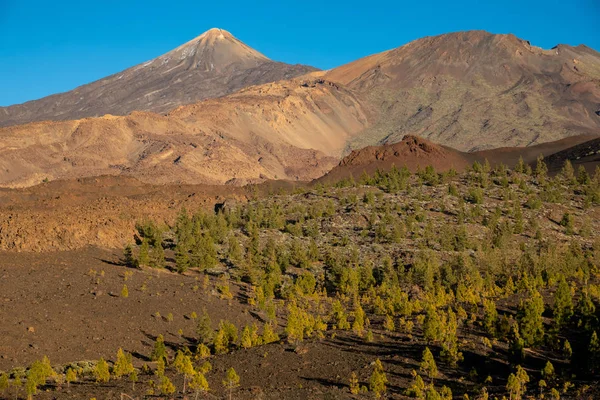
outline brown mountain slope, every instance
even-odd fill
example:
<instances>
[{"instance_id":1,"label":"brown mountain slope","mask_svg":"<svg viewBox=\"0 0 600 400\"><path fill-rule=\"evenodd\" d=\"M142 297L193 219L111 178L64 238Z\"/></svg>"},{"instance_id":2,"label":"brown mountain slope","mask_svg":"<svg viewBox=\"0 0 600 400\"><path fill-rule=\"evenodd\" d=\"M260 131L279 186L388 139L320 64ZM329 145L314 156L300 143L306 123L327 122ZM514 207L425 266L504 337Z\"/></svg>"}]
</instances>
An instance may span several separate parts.
<instances>
[{"instance_id":1,"label":"brown mountain slope","mask_svg":"<svg viewBox=\"0 0 600 400\"><path fill-rule=\"evenodd\" d=\"M124 117L109 116L62 122L39 122L0 129L0 186L19 187L34 185L47 178L51 180L100 175L127 175L151 183L174 183L241 184L271 179L310 180L322 175L335 165L348 138L366 127L367 117L360 104L350 92L336 85L319 79L305 80L299 79L253 87L231 96L179 108L167 116L146 112L136 112Z\"/></svg>"},{"instance_id":2,"label":"brown mountain slope","mask_svg":"<svg viewBox=\"0 0 600 400\"><path fill-rule=\"evenodd\" d=\"M375 146L369 146L352 152L341 160L338 165L318 181L334 182L338 180L352 176L358 178L364 171L371 175L377 170L389 170L393 166L400 167L405 166L414 172L419 168L424 168L429 165L433 166L437 171L446 171L451 168L461 170L480 158L472 154L463 152L444 146L438 145L425 139L411 135L407 135L398 143Z\"/></svg>"},{"instance_id":3,"label":"brown mountain slope","mask_svg":"<svg viewBox=\"0 0 600 400\"><path fill-rule=\"evenodd\" d=\"M470 31L423 38L396 49L368 57L327 72L325 78L346 85L367 100L380 118L350 143L350 148L359 148L368 145L397 142L406 134L415 134L464 151L509 146L528 146L576 135L600 133L600 53L583 46L575 47L560 45L551 50L543 50L511 35L496 35L480 31Z\"/></svg>"},{"instance_id":4,"label":"brown mountain slope","mask_svg":"<svg viewBox=\"0 0 600 400\"><path fill-rule=\"evenodd\" d=\"M77 119L108 114L125 115L135 110L142 110L163 113L183 104L190 104L204 99L222 96L252 85L292 78L316 70L312 67L274 62L232 36L229 32L214 28L177 48L159 57L121 72L70 91L21 104L7 107L0 107L0 126L16 125L34 121Z\"/></svg>"},{"instance_id":5,"label":"brown mountain slope","mask_svg":"<svg viewBox=\"0 0 600 400\"><path fill-rule=\"evenodd\" d=\"M544 158L551 172L559 170L567 158L576 164L582 163L591 171L596 165L600 164L600 139L590 140L590 136L581 136L571 137L557 141L528 147L502 148L473 152L464 152L445 146L436 144L428 140L412 135L406 135L400 142L375 146L369 146L352 152L341 160L339 164L316 182L334 182L351 177L358 178L364 172L371 174L378 170L386 171L395 166L399 168L405 166L413 172L431 165L439 172L445 172L452 168L458 171L462 171L476 161L483 163L486 159L493 165L501 163L513 168L521 158L527 163L534 163L538 156L546 154L551 156Z\"/></svg>"}]
</instances>

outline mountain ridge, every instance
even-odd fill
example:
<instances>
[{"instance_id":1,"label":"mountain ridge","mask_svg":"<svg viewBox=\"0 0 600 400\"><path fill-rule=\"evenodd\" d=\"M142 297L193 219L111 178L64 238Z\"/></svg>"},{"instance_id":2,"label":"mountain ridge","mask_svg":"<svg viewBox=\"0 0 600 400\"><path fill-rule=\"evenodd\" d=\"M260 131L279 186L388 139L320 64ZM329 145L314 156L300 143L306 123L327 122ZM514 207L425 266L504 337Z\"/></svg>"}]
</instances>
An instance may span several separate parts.
<instances>
[{"instance_id":1,"label":"mountain ridge","mask_svg":"<svg viewBox=\"0 0 600 400\"><path fill-rule=\"evenodd\" d=\"M381 118L349 145L349 150L370 145L398 142L405 134L414 134L463 151L473 151L505 146L525 146L583 134L598 134L600 129L600 54L589 47L560 45L550 50L541 49L511 34L497 35L482 31L466 31L422 38L400 47L360 59L324 73L324 78L346 86L367 98Z\"/></svg>"}]
</instances>

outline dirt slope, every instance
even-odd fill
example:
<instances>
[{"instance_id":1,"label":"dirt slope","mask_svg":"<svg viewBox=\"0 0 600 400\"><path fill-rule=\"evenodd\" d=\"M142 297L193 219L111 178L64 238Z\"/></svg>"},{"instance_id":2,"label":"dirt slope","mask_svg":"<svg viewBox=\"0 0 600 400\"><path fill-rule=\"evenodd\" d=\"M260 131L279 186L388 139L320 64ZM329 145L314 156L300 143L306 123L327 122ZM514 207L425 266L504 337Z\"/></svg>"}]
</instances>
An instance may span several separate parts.
<instances>
[{"instance_id":1,"label":"dirt slope","mask_svg":"<svg viewBox=\"0 0 600 400\"><path fill-rule=\"evenodd\" d=\"M24 189L0 189L0 251L51 251L77 249L90 245L108 248L121 248L133 239L136 222L151 218L171 224L182 206L192 211L202 208L210 212L214 210L214 204L228 200L246 201L249 189L226 186L184 185L173 185L167 186L146 184L132 178L104 176L100 177L51 182Z\"/></svg>"},{"instance_id":2,"label":"dirt slope","mask_svg":"<svg viewBox=\"0 0 600 400\"><path fill-rule=\"evenodd\" d=\"M106 114L125 115L135 110L153 111L161 113L166 112L180 105L193 103L204 99L222 96L252 85L292 78L315 70L315 68L301 65L291 65L273 61L257 51L249 47L225 30L214 28L177 48L157 58L65 93L58 94L21 104L7 107L0 107L0 126L16 125L34 121L79 119L86 117L101 116Z\"/></svg>"}]
</instances>

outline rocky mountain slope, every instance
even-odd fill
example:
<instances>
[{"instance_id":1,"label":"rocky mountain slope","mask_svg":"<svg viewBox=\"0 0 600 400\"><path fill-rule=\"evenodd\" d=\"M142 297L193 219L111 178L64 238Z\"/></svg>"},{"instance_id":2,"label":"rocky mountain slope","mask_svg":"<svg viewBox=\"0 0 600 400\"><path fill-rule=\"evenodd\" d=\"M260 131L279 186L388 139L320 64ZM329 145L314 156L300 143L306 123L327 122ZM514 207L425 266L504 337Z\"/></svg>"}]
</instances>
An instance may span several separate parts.
<instances>
[{"instance_id":1,"label":"rocky mountain slope","mask_svg":"<svg viewBox=\"0 0 600 400\"><path fill-rule=\"evenodd\" d=\"M549 168L551 173L556 173L561 169L567 159L572 160L574 164L583 164L591 173L600 160L600 140L594 136L586 135L565 138L560 140L527 147L508 147L472 152L463 152L450 147L437 144L425 139L412 135L406 135L400 142L375 146L369 146L353 151L342 159L336 167L315 182L329 182L334 183L340 180L352 177L357 179L365 172L371 175L378 170L383 171L389 171L394 165L398 168L405 166L412 172L432 166L439 172L444 172L453 169L459 172L470 166L475 162L483 163L487 161L492 165L504 164L512 169L522 159L527 164L535 164L537 157L542 155Z\"/></svg>"},{"instance_id":2,"label":"rocky mountain slope","mask_svg":"<svg viewBox=\"0 0 600 400\"><path fill-rule=\"evenodd\" d=\"M150 111L164 113L181 105L193 103L204 99L222 96L252 85L292 78L315 70L315 68L301 65L293 65L272 61L262 54L246 45L225 30L214 28L177 48L159 57L92 83L81 86L71 91L8 107L0 107L0 126L16 125L34 121L79 119L86 117L102 116L106 114L125 115L135 110Z\"/></svg>"},{"instance_id":3,"label":"rocky mountain slope","mask_svg":"<svg viewBox=\"0 0 600 400\"><path fill-rule=\"evenodd\" d=\"M359 102L352 93L334 84L318 79L304 80L298 79L253 87L231 96L180 108L165 116L147 112L135 112L127 116L108 116L71 121L39 122L0 129L0 185L7 187L31 186L46 179L51 180L103 175L128 175L150 183L168 183L243 184L272 179L309 180L319 177L335 166L347 140L366 126L368 119Z\"/></svg>"},{"instance_id":4,"label":"rocky mountain slope","mask_svg":"<svg viewBox=\"0 0 600 400\"><path fill-rule=\"evenodd\" d=\"M560 45L550 50L535 47L513 35L496 35L481 31L468 31L423 38L396 49L368 57L327 72L325 78L344 85L366 99L378 115L376 122L353 140L349 147L354 149L373 144L398 142L406 134L414 134L463 151L469 151L508 146L528 146L576 135L600 133L600 53L582 45L575 47Z\"/></svg>"},{"instance_id":5,"label":"rocky mountain slope","mask_svg":"<svg viewBox=\"0 0 600 400\"><path fill-rule=\"evenodd\" d=\"M377 170L387 171L394 166L398 168L405 166L413 172L431 165L438 171L446 171L452 168L456 170L462 170L473 162L481 159L473 154L459 151L445 146L438 145L425 139L411 135L406 135L400 142L376 146L369 146L353 151L342 159L339 164L317 181L324 182L335 182L342 179L352 177L358 179L363 172L372 174Z\"/></svg>"}]
</instances>

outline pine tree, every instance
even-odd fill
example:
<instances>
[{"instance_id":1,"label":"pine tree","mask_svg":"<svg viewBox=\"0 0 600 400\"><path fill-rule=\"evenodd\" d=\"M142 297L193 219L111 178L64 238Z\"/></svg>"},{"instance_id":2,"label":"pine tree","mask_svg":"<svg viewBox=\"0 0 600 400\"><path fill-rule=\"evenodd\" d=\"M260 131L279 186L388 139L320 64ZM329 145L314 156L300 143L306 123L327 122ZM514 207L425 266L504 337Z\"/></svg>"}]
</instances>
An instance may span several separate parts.
<instances>
[{"instance_id":1,"label":"pine tree","mask_svg":"<svg viewBox=\"0 0 600 400\"><path fill-rule=\"evenodd\" d=\"M225 388L229 390L229 399L231 400L232 398L232 393L233 389L239 386L240 382L240 378L236 372L233 367L232 367L227 370L225 378L222 383Z\"/></svg>"},{"instance_id":2,"label":"pine tree","mask_svg":"<svg viewBox=\"0 0 600 400\"><path fill-rule=\"evenodd\" d=\"M200 317L198 320L197 327L196 331L198 336L198 340L202 343L206 344L211 342L213 338L214 333L210 316L204 308Z\"/></svg>"},{"instance_id":3,"label":"pine tree","mask_svg":"<svg viewBox=\"0 0 600 400\"><path fill-rule=\"evenodd\" d=\"M384 329L389 332L393 332L395 329L395 325L393 317L389 315L386 315L384 323Z\"/></svg>"},{"instance_id":4,"label":"pine tree","mask_svg":"<svg viewBox=\"0 0 600 400\"><path fill-rule=\"evenodd\" d=\"M526 385L530 379L528 375L524 369L519 365L517 368L516 374L511 373L508 379L507 383L506 388L509 392L510 396L510 400L520 400L526 391Z\"/></svg>"},{"instance_id":5,"label":"pine tree","mask_svg":"<svg viewBox=\"0 0 600 400\"><path fill-rule=\"evenodd\" d=\"M572 348L569 341L566 339L565 339L562 350L563 356L570 360L572 356Z\"/></svg>"},{"instance_id":6,"label":"pine tree","mask_svg":"<svg viewBox=\"0 0 600 400\"><path fill-rule=\"evenodd\" d=\"M524 161L522 157L523 156L520 156L517 164L515 167L515 172L521 173L525 173L526 171L526 169Z\"/></svg>"},{"instance_id":7,"label":"pine tree","mask_svg":"<svg viewBox=\"0 0 600 400\"><path fill-rule=\"evenodd\" d=\"M154 268L164 268L165 264L165 254L160 240L158 240L156 244L151 248L150 255L150 265Z\"/></svg>"},{"instance_id":8,"label":"pine tree","mask_svg":"<svg viewBox=\"0 0 600 400\"><path fill-rule=\"evenodd\" d=\"M136 381L137 383L139 379L138 375L137 370L133 369L129 375L129 381L132 382L132 390L135 391L135 387Z\"/></svg>"},{"instance_id":9,"label":"pine tree","mask_svg":"<svg viewBox=\"0 0 600 400\"><path fill-rule=\"evenodd\" d=\"M123 298L128 298L129 294L127 285L124 285L122 288L120 296Z\"/></svg>"},{"instance_id":10,"label":"pine tree","mask_svg":"<svg viewBox=\"0 0 600 400\"><path fill-rule=\"evenodd\" d=\"M490 299L483 299L484 312L484 316L483 323L486 332L492 336L496 336L496 327L498 320L498 313L496 307L496 305L494 301Z\"/></svg>"},{"instance_id":11,"label":"pine tree","mask_svg":"<svg viewBox=\"0 0 600 400\"><path fill-rule=\"evenodd\" d=\"M356 373L353 371L349 380L349 384L350 392L353 394L358 394L360 391L360 387L358 379Z\"/></svg>"},{"instance_id":12,"label":"pine tree","mask_svg":"<svg viewBox=\"0 0 600 400\"><path fill-rule=\"evenodd\" d=\"M569 212L565 212L559 224L565 228L565 234L569 235L573 235L574 233L574 227L573 218Z\"/></svg>"},{"instance_id":13,"label":"pine tree","mask_svg":"<svg viewBox=\"0 0 600 400\"><path fill-rule=\"evenodd\" d=\"M50 377L56 376L55 372L52 368L49 360L45 355L41 361L35 361L30 367L27 373L27 377L25 386L27 395L29 400L31 400L37 392L39 386L45 384L47 379Z\"/></svg>"},{"instance_id":14,"label":"pine tree","mask_svg":"<svg viewBox=\"0 0 600 400\"><path fill-rule=\"evenodd\" d=\"M563 275L562 274L559 278L557 289L554 296L554 303L553 310L554 320L557 326L559 327L565 324L573 314L573 304L571 292L570 288Z\"/></svg>"},{"instance_id":15,"label":"pine tree","mask_svg":"<svg viewBox=\"0 0 600 400\"><path fill-rule=\"evenodd\" d=\"M263 329L262 341L265 345L266 344L272 343L280 340L279 336L274 331L271 324L267 322L264 326Z\"/></svg>"},{"instance_id":16,"label":"pine tree","mask_svg":"<svg viewBox=\"0 0 600 400\"><path fill-rule=\"evenodd\" d=\"M386 385L388 381L381 362L378 358L374 364L374 369L369 381L369 386L370 390L374 393L376 398L380 398L382 394L386 392Z\"/></svg>"},{"instance_id":17,"label":"pine tree","mask_svg":"<svg viewBox=\"0 0 600 400\"><path fill-rule=\"evenodd\" d=\"M354 320L352 324L352 329L354 333L361 337L362 337L364 331L365 317L365 313L361 306L359 302L358 302L353 313L354 317Z\"/></svg>"},{"instance_id":18,"label":"pine tree","mask_svg":"<svg viewBox=\"0 0 600 400\"><path fill-rule=\"evenodd\" d=\"M304 338L305 322L305 315L302 311L298 306L294 304L290 304L288 307L288 317L285 330L287 335L288 342L302 342Z\"/></svg>"},{"instance_id":19,"label":"pine tree","mask_svg":"<svg viewBox=\"0 0 600 400\"><path fill-rule=\"evenodd\" d=\"M131 268L136 268L138 267L138 263L136 259L134 258L133 254L133 250L131 244L127 244L124 249L123 254L123 264L128 267Z\"/></svg>"},{"instance_id":20,"label":"pine tree","mask_svg":"<svg viewBox=\"0 0 600 400\"><path fill-rule=\"evenodd\" d=\"M193 376L189 384L190 389L194 390L196 394L195 399L198 399L199 394L203 393L207 393L209 389L209 385L203 373L197 371Z\"/></svg>"},{"instance_id":21,"label":"pine tree","mask_svg":"<svg viewBox=\"0 0 600 400\"><path fill-rule=\"evenodd\" d=\"M442 357L448 361L453 366L463 358L462 354L459 350L457 333L458 325L458 321L456 315L449 307L447 313L444 317L440 326L441 342L442 351L441 352Z\"/></svg>"},{"instance_id":22,"label":"pine tree","mask_svg":"<svg viewBox=\"0 0 600 400\"><path fill-rule=\"evenodd\" d=\"M547 176L548 168L545 162L544 163L544 159L543 155L539 155L536 162L535 174L536 178L541 181L545 180L546 176Z\"/></svg>"},{"instance_id":23,"label":"pine tree","mask_svg":"<svg viewBox=\"0 0 600 400\"><path fill-rule=\"evenodd\" d=\"M578 171L577 182L582 185L586 185L590 184L591 180L589 175L583 165L579 165Z\"/></svg>"},{"instance_id":24,"label":"pine tree","mask_svg":"<svg viewBox=\"0 0 600 400\"><path fill-rule=\"evenodd\" d=\"M569 159L568 161L568 158L565 162L561 171L562 178L569 184L572 184L576 182L575 177L575 171Z\"/></svg>"},{"instance_id":25,"label":"pine tree","mask_svg":"<svg viewBox=\"0 0 600 400\"><path fill-rule=\"evenodd\" d=\"M423 380L419 374L414 370L412 370L411 374L413 377L413 381L411 385L405 392L406 395L414 398L421 399L425 399L425 392L426 386Z\"/></svg>"},{"instance_id":26,"label":"pine tree","mask_svg":"<svg viewBox=\"0 0 600 400\"><path fill-rule=\"evenodd\" d=\"M169 395L175 393L176 389L172 382L171 381L166 375L162 375L160 378L159 388L161 392L161 394L165 395Z\"/></svg>"},{"instance_id":27,"label":"pine tree","mask_svg":"<svg viewBox=\"0 0 600 400\"><path fill-rule=\"evenodd\" d=\"M154 372L154 374L158 377L164 376L166 367L165 359L161 357L156 362L156 368Z\"/></svg>"},{"instance_id":28,"label":"pine tree","mask_svg":"<svg viewBox=\"0 0 600 400\"><path fill-rule=\"evenodd\" d=\"M228 246L228 252L227 256L229 260L236 264L241 262L243 256L242 252L241 247L238 240L235 236L230 236Z\"/></svg>"},{"instance_id":29,"label":"pine tree","mask_svg":"<svg viewBox=\"0 0 600 400\"><path fill-rule=\"evenodd\" d=\"M197 347L195 355L196 359L204 359L210 357L211 353L209 347L202 343L200 343Z\"/></svg>"},{"instance_id":30,"label":"pine tree","mask_svg":"<svg viewBox=\"0 0 600 400\"><path fill-rule=\"evenodd\" d=\"M0 394L4 394L5 392L9 387L9 381L8 374L4 373L1 373L0 376Z\"/></svg>"},{"instance_id":31,"label":"pine tree","mask_svg":"<svg viewBox=\"0 0 600 400\"><path fill-rule=\"evenodd\" d=\"M138 265L141 266L149 266L150 264L150 259L149 254L150 248L148 240L144 237L140 246L138 257Z\"/></svg>"},{"instance_id":32,"label":"pine tree","mask_svg":"<svg viewBox=\"0 0 600 400\"><path fill-rule=\"evenodd\" d=\"M155 342L152 354L151 353L150 359L153 361L158 361L159 359L163 359L166 363L167 357L167 350L164 342L164 338L162 334L161 335L160 333Z\"/></svg>"},{"instance_id":33,"label":"pine tree","mask_svg":"<svg viewBox=\"0 0 600 400\"><path fill-rule=\"evenodd\" d=\"M245 349L251 348L253 345L252 337L250 328L246 325L243 329L241 337L241 347Z\"/></svg>"},{"instance_id":34,"label":"pine tree","mask_svg":"<svg viewBox=\"0 0 600 400\"><path fill-rule=\"evenodd\" d=\"M110 378L110 375L108 363L103 359L105 358L100 358L100 359L95 366L94 371L94 375L96 379L96 382L100 383L104 383L109 382Z\"/></svg>"},{"instance_id":35,"label":"pine tree","mask_svg":"<svg viewBox=\"0 0 600 400\"><path fill-rule=\"evenodd\" d=\"M534 290L527 301L522 301L519 307L518 317L519 325L519 332L524 341L525 346L533 346L539 343L543 339L544 331L542 315L544 311L544 303L542 298L538 291Z\"/></svg>"},{"instance_id":36,"label":"pine tree","mask_svg":"<svg viewBox=\"0 0 600 400\"><path fill-rule=\"evenodd\" d=\"M176 369L178 373L182 374L184 376L183 391L184 395L186 391L186 384L188 379L192 378L195 372L191 359L188 355L185 355L182 351L178 351L175 359L173 365Z\"/></svg>"},{"instance_id":37,"label":"pine tree","mask_svg":"<svg viewBox=\"0 0 600 400\"><path fill-rule=\"evenodd\" d=\"M427 346L423 352L422 359L420 366L420 371L424 374L431 379L432 383L435 378L437 377L438 373L437 365L436 365L434 357Z\"/></svg>"},{"instance_id":38,"label":"pine tree","mask_svg":"<svg viewBox=\"0 0 600 400\"><path fill-rule=\"evenodd\" d=\"M434 307L430 306L427 310L423 324L423 333L425 340L430 342L437 341L441 339L441 335L440 318Z\"/></svg>"},{"instance_id":39,"label":"pine tree","mask_svg":"<svg viewBox=\"0 0 600 400\"><path fill-rule=\"evenodd\" d=\"M215 335L214 337L213 344L214 350L216 354L223 354L228 352L229 348L229 341L227 335L223 329L219 329Z\"/></svg>"},{"instance_id":40,"label":"pine tree","mask_svg":"<svg viewBox=\"0 0 600 400\"><path fill-rule=\"evenodd\" d=\"M549 380L553 378L555 373L555 371L554 367L550 361L547 361L542 371L542 376L547 380Z\"/></svg>"},{"instance_id":41,"label":"pine tree","mask_svg":"<svg viewBox=\"0 0 600 400\"><path fill-rule=\"evenodd\" d=\"M188 248L183 245L182 243L178 242L175 249L175 258L176 266L178 273L185 273L190 266L190 258Z\"/></svg>"},{"instance_id":42,"label":"pine tree","mask_svg":"<svg viewBox=\"0 0 600 400\"><path fill-rule=\"evenodd\" d=\"M113 374L115 378L119 378L122 376L130 374L134 369L130 353L125 353L120 347L117 352L117 358L115 363L113 367Z\"/></svg>"}]
</instances>

